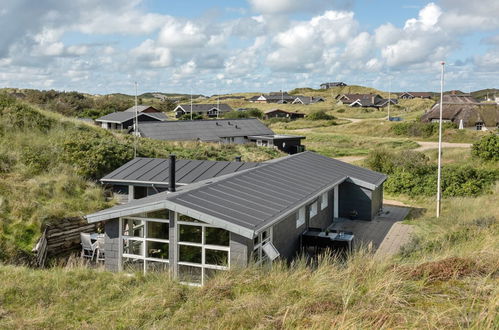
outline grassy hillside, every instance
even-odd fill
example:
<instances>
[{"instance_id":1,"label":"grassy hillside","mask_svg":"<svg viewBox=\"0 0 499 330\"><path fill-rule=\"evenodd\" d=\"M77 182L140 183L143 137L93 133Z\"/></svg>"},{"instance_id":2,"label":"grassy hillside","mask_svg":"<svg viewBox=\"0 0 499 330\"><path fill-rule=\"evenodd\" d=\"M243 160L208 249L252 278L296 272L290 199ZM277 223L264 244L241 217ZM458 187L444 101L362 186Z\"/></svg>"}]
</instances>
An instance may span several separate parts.
<instances>
[{"instance_id":1,"label":"grassy hillside","mask_svg":"<svg viewBox=\"0 0 499 330\"><path fill-rule=\"evenodd\" d=\"M422 328L454 329L458 328L493 329L499 326L498 310L499 304L499 207L495 198L499 192L496 186L494 195L487 195L477 198L452 198L444 200L443 216L438 219L433 217L434 199L421 199L417 203L428 211L414 213L410 222L417 227L417 236L398 257L387 259L373 258L372 254L365 252L356 253L345 263L329 258L323 258L315 270L298 261L290 266L276 263L270 271L252 267L242 270L233 270L215 277L203 288L186 287L170 280L167 274L130 275L116 274L74 266L44 270L32 270L24 267L0 266L0 326L7 329L30 328L188 328L345 328L349 329Z\"/></svg>"},{"instance_id":2,"label":"grassy hillside","mask_svg":"<svg viewBox=\"0 0 499 330\"><path fill-rule=\"evenodd\" d=\"M68 216L83 215L110 205L105 202L103 190L96 180L133 158L135 141L132 136L112 133L51 112L45 111L0 94L0 260L21 261L27 256L39 236L41 225ZM189 142L169 142L140 139L137 145L137 155L148 157L166 157L171 153L177 154L177 158L223 160L233 160L235 156L241 155L244 161L261 161L283 155L275 150L246 145L226 145Z\"/></svg>"}]
</instances>

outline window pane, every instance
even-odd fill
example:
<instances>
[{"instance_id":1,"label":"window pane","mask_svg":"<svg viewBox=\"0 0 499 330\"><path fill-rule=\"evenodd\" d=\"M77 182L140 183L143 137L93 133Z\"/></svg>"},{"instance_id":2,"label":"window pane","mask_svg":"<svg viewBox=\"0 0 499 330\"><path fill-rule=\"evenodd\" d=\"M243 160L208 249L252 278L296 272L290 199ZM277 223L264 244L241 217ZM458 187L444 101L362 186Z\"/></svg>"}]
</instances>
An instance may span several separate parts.
<instances>
[{"instance_id":1,"label":"window pane","mask_svg":"<svg viewBox=\"0 0 499 330\"><path fill-rule=\"evenodd\" d=\"M152 261L146 261L146 267L148 272L167 272L169 269L169 265L168 263Z\"/></svg>"},{"instance_id":2,"label":"window pane","mask_svg":"<svg viewBox=\"0 0 499 330\"><path fill-rule=\"evenodd\" d=\"M211 279L212 278L218 274L219 274L225 271L221 270L219 270L207 268L205 268L204 271L205 276L205 280Z\"/></svg>"},{"instance_id":3,"label":"window pane","mask_svg":"<svg viewBox=\"0 0 499 330\"><path fill-rule=\"evenodd\" d=\"M201 227L195 226L183 225L179 225L179 241L184 242L186 242L201 243L202 229Z\"/></svg>"},{"instance_id":4,"label":"window pane","mask_svg":"<svg viewBox=\"0 0 499 330\"><path fill-rule=\"evenodd\" d=\"M134 220L125 218L124 220L123 218L123 234L124 236L137 237L144 237L144 222L141 220Z\"/></svg>"},{"instance_id":5,"label":"window pane","mask_svg":"<svg viewBox=\"0 0 499 330\"><path fill-rule=\"evenodd\" d=\"M147 218L151 218L164 219L168 220L169 218L169 210L163 209L164 210L160 210L152 212L147 213Z\"/></svg>"},{"instance_id":6,"label":"window pane","mask_svg":"<svg viewBox=\"0 0 499 330\"><path fill-rule=\"evenodd\" d=\"M228 252L226 251L213 250L209 249L205 249L205 263L208 264L214 265L227 266L228 264Z\"/></svg>"},{"instance_id":7,"label":"window pane","mask_svg":"<svg viewBox=\"0 0 499 330\"><path fill-rule=\"evenodd\" d=\"M141 241L130 240L124 239L123 242L123 253L126 254L131 254L136 255L143 256L144 246L143 242Z\"/></svg>"},{"instance_id":8,"label":"window pane","mask_svg":"<svg viewBox=\"0 0 499 330\"><path fill-rule=\"evenodd\" d=\"M179 245L179 261L189 262L193 263L197 263L201 264L202 260L202 248L200 247L193 246Z\"/></svg>"},{"instance_id":9,"label":"window pane","mask_svg":"<svg viewBox=\"0 0 499 330\"><path fill-rule=\"evenodd\" d=\"M158 222L148 221L147 223L148 229L147 227L148 238L153 238L169 240L169 224L167 223L162 223Z\"/></svg>"},{"instance_id":10,"label":"window pane","mask_svg":"<svg viewBox=\"0 0 499 330\"><path fill-rule=\"evenodd\" d=\"M147 257L162 259L168 259L169 257L169 244L167 243L163 243L157 242L147 241Z\"/></svg>"},{"instance_id":11,"label":"window pane","mask_svg":"<svg viewBox=\"0 0 499 330\"><path fill-rule=\"evenodd\" d=\"M223 229L217 228L206 227L205 232L205 244L216 245L225 246L229 246L229 232Z\"/></svg>"},{"instance_id":12,"label":"window pane","mask_svg":"<svg viewBox=\"0 0 499 330\"><path fill-rule=\"evenodd\" d=\"M128 258L123 258L122 261L123 271L128 272L143 272L144 268L144 261L140 259Z\"/></svg>"},{"instance_id":13,"label":"window pane","mask_svg":"<svg viewBox=\"0 0 499 330\"><path fill-rule=\"evenodd\" d=\"M178 268L178 277L180 281L184 282L201 284L201 277L202 271L200 267L196 267L183 265L179 265Z\"/></svg>"}]
</instances>

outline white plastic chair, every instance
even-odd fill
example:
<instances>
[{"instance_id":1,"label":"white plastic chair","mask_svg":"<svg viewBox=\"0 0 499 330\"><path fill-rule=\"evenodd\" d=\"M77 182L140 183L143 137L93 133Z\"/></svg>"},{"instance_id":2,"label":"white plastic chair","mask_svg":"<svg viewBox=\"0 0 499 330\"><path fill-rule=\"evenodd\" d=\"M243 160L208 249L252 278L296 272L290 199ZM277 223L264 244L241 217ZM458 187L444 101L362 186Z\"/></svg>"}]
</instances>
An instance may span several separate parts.
<instances>
[{"instance_id":1,"label":"white plastic chair","mask_svg":"<svg viewBox=\"0 0 499 330\"><path fill-rule=\"evenodd\" d=\"M93 259L95 255L97 244L91 242L91 237L89 233L80 233L81 243L82 247L81 258L86 258L92 260L94 260Z\"/></svg>"},{"instance_id":2,"label":"white plastic chair","mask_svg":"<svg viewBox=\"0 0 499 330\"><path fill-rule=\"evenodd\" d=\"M97 262L101 261L105 261L105 238L103 237L98 237L96 243L96 252L97 250L96 260Z\"/></svg>"}]
</instances>

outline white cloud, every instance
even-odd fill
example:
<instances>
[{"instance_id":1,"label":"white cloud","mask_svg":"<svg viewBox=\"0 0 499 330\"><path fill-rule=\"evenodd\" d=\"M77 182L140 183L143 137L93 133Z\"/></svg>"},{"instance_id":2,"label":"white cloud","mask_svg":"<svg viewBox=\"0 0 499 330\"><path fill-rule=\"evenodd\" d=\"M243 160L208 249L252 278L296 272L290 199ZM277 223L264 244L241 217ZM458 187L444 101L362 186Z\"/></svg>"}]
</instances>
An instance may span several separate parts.
<instances>
[{"instance_id":1,"label":"white cloud","mask_svg":"<svg viewBox=\"0 0 499 330\"><path fill-rule=\"evenodd\" d=\"M140 63L142 63L148 66L158 68L167 67L172 64L172 55L170 49L160 46L156 45L155 40L147 39L137 47L130 51L131 56Z\"/></svg>"},{"instance_id":2,"label":"white cloud","mask_svg":"<svg viewBox=\"0 0 499 330\"><path fill-rule=\"evenodd\" d=\"M175 47L184 48L201 47L208 39L203 30L200 26L190 21L184 22L180 22L175 19L171 19L164 25L159 33L158 39L158 43L167 47Z\"/></svg>"}]
</instances>

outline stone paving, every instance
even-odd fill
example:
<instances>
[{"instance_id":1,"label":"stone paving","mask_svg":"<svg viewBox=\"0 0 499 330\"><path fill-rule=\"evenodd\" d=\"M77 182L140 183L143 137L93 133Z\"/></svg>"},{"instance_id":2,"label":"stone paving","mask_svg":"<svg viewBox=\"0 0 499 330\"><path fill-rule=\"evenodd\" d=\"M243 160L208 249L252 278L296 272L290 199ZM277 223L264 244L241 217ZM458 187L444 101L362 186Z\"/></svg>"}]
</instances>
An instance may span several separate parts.
<instances>
[{"instance_id":1,"label":"stone paving","mask_svg":"<svg viewBox=\"0 0 499 330\"><path fill-rule=\"evenodd\" d=\"M383 205L383 213L371 221L341 219L330 226L330 229L341 231L350 231L354 233L355 237L355 244L357 247L362 246L369 247L380 256L389 256L395 254L400 250L401 246L409 242L413 229L411 225L402 224L401 221L406 217L411 208L391 205Z\"/></svg>"}]
</instances>

